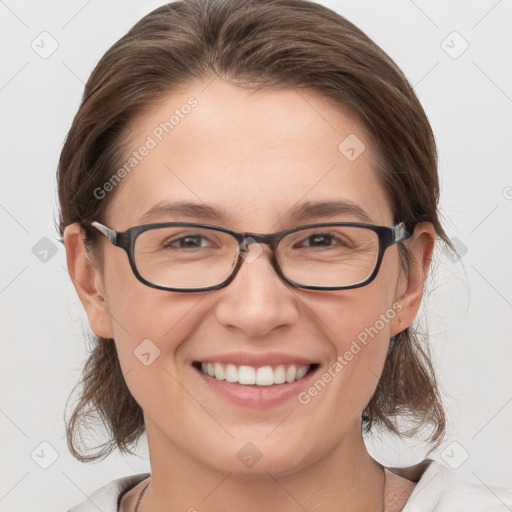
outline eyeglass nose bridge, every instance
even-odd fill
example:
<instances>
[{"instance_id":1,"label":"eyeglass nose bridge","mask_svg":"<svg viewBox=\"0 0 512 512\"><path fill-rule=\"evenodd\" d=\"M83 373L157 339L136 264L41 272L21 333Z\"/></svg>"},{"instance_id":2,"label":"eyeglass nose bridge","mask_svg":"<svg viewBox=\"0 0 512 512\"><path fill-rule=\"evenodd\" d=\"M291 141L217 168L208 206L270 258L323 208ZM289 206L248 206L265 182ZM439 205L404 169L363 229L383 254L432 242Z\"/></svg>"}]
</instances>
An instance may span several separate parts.
<instances>
[{"instance_id":1,"label":"eyeglass nose bridge","mask_svg":"<svg viewBox=\"0 0 512 512\"><path fill-rule=\"evenodd\" d=\"M238 246L241 253L244 254L249 250L249 246L253 244L265 244L269 246L273 252L274 252L278 242L282 237L281 233L268 234L262 235L264 234L252 233L248 232L240 235L239 244Z\"/></svg>"},{"instance_id":2,"label":"eyeglass nose bridge","mask_svg":"<svg viewBox=\"0 0 512 512\"><path fill-rule=\"evenodd\" d=\"M251 256L248 248L252 245L264 244L269 246L272 252L270 259L270 263L279 278L289 284L293 284L284 275L277 259L276 250L277 244L283 237L283 233L263 234L247 232L245 233L237 233L238 251L236 263L230 276L223 286L230 284L236 277L244 262L249 264L254 262L263 252L262 248Z\"/></svg>"}]
</instances>

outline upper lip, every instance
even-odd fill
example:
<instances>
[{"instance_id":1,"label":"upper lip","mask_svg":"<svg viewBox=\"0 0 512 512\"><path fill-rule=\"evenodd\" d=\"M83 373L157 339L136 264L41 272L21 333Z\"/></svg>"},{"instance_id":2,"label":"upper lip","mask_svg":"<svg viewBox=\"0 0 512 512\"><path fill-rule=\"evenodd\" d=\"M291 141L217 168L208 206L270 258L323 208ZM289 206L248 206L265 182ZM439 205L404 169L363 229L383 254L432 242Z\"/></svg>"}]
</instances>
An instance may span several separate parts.
<instances>
[{"instance_id":1,"label":"upper lip","mask_svg":"<svg viewBox=\"0 0 512 512\"><path fill-rule=\"evenodd\" d=\"M279 353L271 353L255 354L238 352L234 353L220 354L211 356L207 356L194 361L205 363L220 363L233 364L238 366L245 365L255 367L283 365L304 365L317 364L315 361L294 355Z\"/></svg>"}]
</instances>

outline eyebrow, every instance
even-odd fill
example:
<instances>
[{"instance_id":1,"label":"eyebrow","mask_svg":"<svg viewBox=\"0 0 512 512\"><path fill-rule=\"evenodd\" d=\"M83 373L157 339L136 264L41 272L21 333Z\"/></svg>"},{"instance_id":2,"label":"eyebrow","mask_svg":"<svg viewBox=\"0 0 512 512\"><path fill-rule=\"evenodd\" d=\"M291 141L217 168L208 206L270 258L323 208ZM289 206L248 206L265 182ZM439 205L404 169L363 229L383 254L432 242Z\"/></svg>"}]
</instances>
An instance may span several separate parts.
<instances>
[{"instance_id":1,"label":"eyebrow","mask_svg":"<svg viewBox=\"0 0 512 512\"><path fill-rule=\"evenodd\" d=\"M140 218L141 221L147 221L155 218L156 217L167 217L175 215L198 218L210 221L213 220L223 223L228 216L228 212L220 208L199 203L195 203L180 201L173 202L161 201L144 213Z\"/></svg>"},{"instance_id":2,"label":"eyebrow","mask_svg":"<svg viewBox=\"0 0 512 512\"><path fill-rule=\"evenodd\" d=\"M283 221L296 224L314 218L325 218L344 215L345 216L350 215L355 217L362 222L373 223L372 219L366 211L359 205L349 200L307 202L296 205L284 216ZM226 223L231 216L225 209L201 203L196 203L180 201L173 202L161 201L148 210L140 217L140 221L144 222L152 220L156 217L171 217L176 215L201 219L207 221L216 221L222 223Z\"/></svg>"},{"instance_id":3,"label":"eyebrow","mask_svg":"<svg viewBox=\"0 0 512 512\"><path fill-rule=\"evenodd\" d=\"M337 201L308 202L297 205L291 209L289 213L284 218L290 221L301 222L313 218L331 217L345 215L351 215L357 218L361 221L369 223L374 223L369 214L359 205L349 200L339 200Z\"/></svg>"}]
</instances>

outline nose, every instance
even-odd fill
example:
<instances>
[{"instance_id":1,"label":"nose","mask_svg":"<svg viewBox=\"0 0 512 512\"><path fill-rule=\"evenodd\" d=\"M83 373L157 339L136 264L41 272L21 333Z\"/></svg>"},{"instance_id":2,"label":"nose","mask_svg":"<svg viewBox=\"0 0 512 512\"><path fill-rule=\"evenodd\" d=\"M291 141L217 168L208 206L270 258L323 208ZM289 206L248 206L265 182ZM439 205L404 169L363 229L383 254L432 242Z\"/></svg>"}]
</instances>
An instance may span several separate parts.
<instances>
[{"instance_id":1,"label":"nose","mask_svg":"<svg viewBox=\"0 0 512 512\"><path fill-rule=\"evenodd\" d=\"M234 279L228 286L218 291L220 297L216 305L215 315L218 321L226 327L239 330L250 337L259 337L267 335L279 327L289 326L295 323L299 319L298 302L295 290L278 276L271 262L272 250L266 245L252 244L247 247L242 265Z\"/></svg>"}]
</instances>

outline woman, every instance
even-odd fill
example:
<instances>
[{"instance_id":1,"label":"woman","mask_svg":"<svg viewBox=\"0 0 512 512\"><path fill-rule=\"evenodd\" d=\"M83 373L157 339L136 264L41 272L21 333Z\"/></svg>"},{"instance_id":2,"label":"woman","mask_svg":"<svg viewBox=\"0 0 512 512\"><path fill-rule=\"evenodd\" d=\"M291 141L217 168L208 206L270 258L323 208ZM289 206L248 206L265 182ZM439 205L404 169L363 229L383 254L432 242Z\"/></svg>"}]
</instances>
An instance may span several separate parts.
<instances>
[{"instance_id":1,"label":"woman","mask_svg":"<svg viewBox=\"0 0 512 512\"><path fill-rule=\"evenodd\" d=\"M437 156L434 138L425 114L406 78L388 56L354 25L325 7L300 0L185 1L168 4L147 15L105 54L87 82L84 98L66 140L59 164L60 231L66 246L68 269L97 341L83 372L81 397L68 423L68 441L72 452L80 461L99 459L117 448L126 453L146 431L152 472L113 481L71 511L282 511L380 510L395 511L506 510L512 503L511 491L461 482L449 469L429 458L410 468L386 468L368 454L361 434L378 425L399 436L411 436L428 426L432 450L443 441L445 418L428 352L423 350L411 325L417 313L436 238L450 244L438 218ZM77 442L92 414L102 419L112 437L93 451Z\"/></svg>"}]
</instances>

